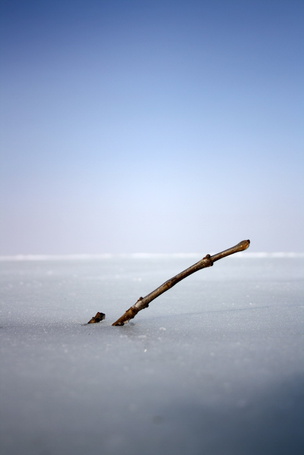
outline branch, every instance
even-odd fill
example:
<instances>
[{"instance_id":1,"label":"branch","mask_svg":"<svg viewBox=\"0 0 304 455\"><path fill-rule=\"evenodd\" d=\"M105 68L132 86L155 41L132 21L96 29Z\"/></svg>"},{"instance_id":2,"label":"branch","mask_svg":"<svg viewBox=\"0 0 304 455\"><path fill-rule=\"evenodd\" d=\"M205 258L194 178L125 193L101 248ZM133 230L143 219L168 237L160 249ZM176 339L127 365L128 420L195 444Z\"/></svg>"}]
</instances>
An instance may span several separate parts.
<instances>
[{"instance_id":1,"label":"branch","mask_svg":"<svg viewBox=\"0 0 304 455\"><path fill-rule=\"evenodd\" d=\"M212 256L208 254L202 259L193 265L178 274L165 282L160 286L156 289L143 298L144 297L140 297L135 304L128 309L117 321L112 324L114 326L122 326L126 323L131 319L135 317L137 313L143 309L148 307L150 302L156 298L160 295L168 290L180 281L201 269L212 266L216 261L230 255L247 249L250 244L250 240L245 240L240 242L236 245L228 249L216 254Z\"/></svg>"}]
</instances>

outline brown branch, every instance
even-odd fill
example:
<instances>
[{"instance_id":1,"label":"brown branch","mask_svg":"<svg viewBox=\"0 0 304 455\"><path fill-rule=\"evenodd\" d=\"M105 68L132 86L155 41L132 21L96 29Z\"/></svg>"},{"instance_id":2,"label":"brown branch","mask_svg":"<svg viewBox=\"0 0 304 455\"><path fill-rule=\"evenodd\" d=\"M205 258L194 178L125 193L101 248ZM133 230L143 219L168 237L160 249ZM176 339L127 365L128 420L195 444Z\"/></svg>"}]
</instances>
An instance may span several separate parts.
<instances>
[{"instance_id":1,"label":"brown branch","mask_svg":"<svg viewBox=\"0 0 304 455\"><path fill-rule=\"evenodd\" d=\"M143 298L144 297L140 297L135 304L128 309L117 321L112 324L114 326L122 326L126 323L131 319L135 317L137 313L143 309L148 307L150 302L166 291L185 278L201 269L212 266L214 262L232 254L245 250L250 246L250 240L245 240L240 242L235 246L216 254L212 256L208 254L202 259L193 265L178 274L165 282L160 286L156 289Z\"/></svg>"}]
</instances>

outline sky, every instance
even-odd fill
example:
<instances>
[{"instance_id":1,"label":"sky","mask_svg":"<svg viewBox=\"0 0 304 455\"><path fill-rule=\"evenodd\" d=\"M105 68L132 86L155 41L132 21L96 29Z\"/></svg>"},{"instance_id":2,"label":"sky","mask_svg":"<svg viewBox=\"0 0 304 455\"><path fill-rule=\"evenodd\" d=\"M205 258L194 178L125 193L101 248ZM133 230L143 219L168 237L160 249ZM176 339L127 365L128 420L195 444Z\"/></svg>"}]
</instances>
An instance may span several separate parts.
<instances>
[{"instance_id":1,"label":"sky","mask_svg":"<svg viewBox=\"0 0 304 455\"><path fill-rule=\"evenodd\" d=\"M219 252L249 237L252 252L304 252L304 124L304 45L304 0L202 0L198 1L142 0L0 0L0 255L33 254L99 254Z\"/></svg>"}]
</instances>

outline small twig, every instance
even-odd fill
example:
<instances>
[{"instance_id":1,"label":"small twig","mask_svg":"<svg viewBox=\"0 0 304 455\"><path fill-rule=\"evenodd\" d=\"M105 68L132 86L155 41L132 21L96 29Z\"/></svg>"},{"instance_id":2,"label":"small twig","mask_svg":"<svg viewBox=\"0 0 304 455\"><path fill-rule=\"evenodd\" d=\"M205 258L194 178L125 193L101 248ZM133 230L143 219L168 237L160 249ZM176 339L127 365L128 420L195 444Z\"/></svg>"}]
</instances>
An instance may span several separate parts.
<instances>
[{"instance_id":1,"label":"small twig","mask_svg":"<svg viewBox=\"0 0 304 455\"><path fill-rule=\"evenodd\" d=\"M250 240L243 240L233 247L211 256L209 254L199 261L193 265L178 274L165 282L160 286L156 289L143 298L144 297L140 297L135 304L128 309L117 321L112 324L114 326L122 326L126 323L131 319L135 317L137 313L143 309L148 307L150 302L182 280L188 276L201 269L212 266L214 262L232 254L246 250L250 244Z\"/></svg>"},{"instance_id":2,"label":"small twig","mask_svg":"<svg viewBox=\"0 0 304 455\"><path fill-rule=\"evenodd\" d=\"M106 315L105 314L101 312L97 312L95 316L90 319L87 324L99 323L100 321L104 320Z\"/></svg>"}]
</instances>

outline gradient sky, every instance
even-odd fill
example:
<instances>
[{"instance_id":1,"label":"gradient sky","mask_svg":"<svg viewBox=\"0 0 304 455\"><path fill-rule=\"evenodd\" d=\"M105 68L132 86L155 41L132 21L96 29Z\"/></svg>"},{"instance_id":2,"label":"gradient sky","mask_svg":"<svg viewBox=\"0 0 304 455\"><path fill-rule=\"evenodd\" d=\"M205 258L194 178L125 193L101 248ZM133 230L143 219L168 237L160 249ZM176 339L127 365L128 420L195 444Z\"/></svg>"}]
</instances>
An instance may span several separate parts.
<instances>
[{"instance_id":1,"label":"gradient sky","mask_svg":"<svg viewBox=\"0 0 304 455\"><path fill-rule=\"evenodd\" d=\"M217 252L247 238L251 239L251 251L304 251L304 121L303 83L304 79L304 0L209 0L205 1L61 0L0 0L1 87L0 238L0 254L61 254Z\"/></svg>"}]
</instances>

